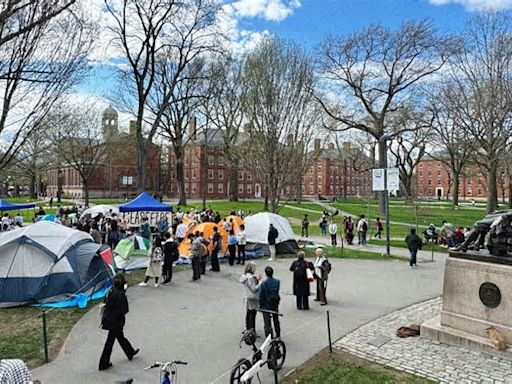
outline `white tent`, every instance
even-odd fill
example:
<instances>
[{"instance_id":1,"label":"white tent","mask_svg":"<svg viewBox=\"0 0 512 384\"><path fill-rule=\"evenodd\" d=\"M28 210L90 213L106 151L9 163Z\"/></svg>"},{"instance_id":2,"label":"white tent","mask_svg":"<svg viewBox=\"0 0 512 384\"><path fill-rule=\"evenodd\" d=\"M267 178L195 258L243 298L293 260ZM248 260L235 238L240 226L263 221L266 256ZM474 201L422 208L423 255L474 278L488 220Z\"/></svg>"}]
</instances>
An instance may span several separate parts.
<instances>
[{"instance_id":1,"label":"white tent","mask_svg":"<svg viewBox=\"0 0 512 384\"><path fill-rule=\"evenodd\" d=\"M246 217L244 223L246 228L247 248L249 250L260 250L267 255L269 254L268 245L268 235L269 225L272 224L278 230L278 237L276 241L276 247L277 253L293 253L298 247L294 233L287 219L279 215L266 212L262 212L257 214Z\"/></svg>"},{"instance_id":2,"label":"white tent","mask_svg":"<svg viewBox=\"0 0 512 384\"><path fill-rule=\"evenodd\" d=\"M94 217L101 213L101 214L106 215L110 213L113 214L119 215L119 209L113 206L100 204L101 205L96 205L84 211L83 210L82 216L89 215L91 215L91 217Z\"/></svg>"}]
</instances>

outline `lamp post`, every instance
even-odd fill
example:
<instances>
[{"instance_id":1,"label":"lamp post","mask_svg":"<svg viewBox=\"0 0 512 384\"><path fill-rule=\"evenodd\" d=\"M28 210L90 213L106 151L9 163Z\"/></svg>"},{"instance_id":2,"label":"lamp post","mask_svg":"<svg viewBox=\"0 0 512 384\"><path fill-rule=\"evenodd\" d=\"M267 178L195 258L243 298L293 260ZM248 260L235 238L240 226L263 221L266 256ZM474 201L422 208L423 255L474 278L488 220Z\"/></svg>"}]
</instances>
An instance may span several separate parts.
<instances>
[{"instance_id":1,"label":"lamp post","mask_svg":"<svg viewBox=\"0 0 512 384\"><path fill-rule=\"evenodd\" d=\"M389 201L388 181L387 178L387 159L386 162L386 167L384 170L384 199L385 205L386 237L386 255L390 257L390 234ZM379 138L379 142L385 144L386 146L385 156L387 156L387 141L391 140L392 136L385 134Z\"/></svg>"}]
</instances>

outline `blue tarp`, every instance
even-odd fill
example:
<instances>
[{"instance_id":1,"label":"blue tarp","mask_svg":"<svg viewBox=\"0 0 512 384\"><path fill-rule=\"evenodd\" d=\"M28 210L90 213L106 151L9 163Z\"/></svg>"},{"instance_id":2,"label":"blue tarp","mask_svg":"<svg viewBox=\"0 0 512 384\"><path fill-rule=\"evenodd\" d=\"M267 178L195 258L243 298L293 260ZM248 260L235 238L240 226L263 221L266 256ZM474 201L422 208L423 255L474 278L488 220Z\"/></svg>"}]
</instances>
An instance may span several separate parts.
<instances>
[{"instance_id":1,"label":"blue tarp","mask_svg":"<svg viewBox=\"0 0 512 384\"><path fill-rule=\"evenodd\" d=\"M34 208L36 204L35 203L31 203L17 204L11 203L3 199L0 199L0 211L4 211L13 210L23 209Z\"/></svg>"},{"instance_id":2,"label":"blue tarp","mask_svg":"<svg viewBox=\"0 0 512 384\"><path fill-rule=\"evenodd\" d=\"M123 204L119 206L119 212L138 212L142 211L151 212L172 212L172 206L162 203L146 192L144 192L128 203Z\"/></svg>"}]
</instances>

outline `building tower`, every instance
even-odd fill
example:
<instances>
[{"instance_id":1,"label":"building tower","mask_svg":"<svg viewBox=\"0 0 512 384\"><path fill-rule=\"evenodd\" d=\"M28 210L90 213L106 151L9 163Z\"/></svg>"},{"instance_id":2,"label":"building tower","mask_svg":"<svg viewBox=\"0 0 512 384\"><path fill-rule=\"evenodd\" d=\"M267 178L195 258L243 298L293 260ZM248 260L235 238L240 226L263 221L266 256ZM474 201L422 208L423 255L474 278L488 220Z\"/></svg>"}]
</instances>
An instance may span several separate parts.
<instances>
[{"instance_id":1,"label":"building tower","mask_svg":"<svg viewBox=\"0 0 512 384\"><path fill-rule=\"evenodd\" d=\"M102 116L102 133L104 141L108 141L113 137L118 134L118 113L111 105L103 111Z\"/></svg>"}]
</instances>

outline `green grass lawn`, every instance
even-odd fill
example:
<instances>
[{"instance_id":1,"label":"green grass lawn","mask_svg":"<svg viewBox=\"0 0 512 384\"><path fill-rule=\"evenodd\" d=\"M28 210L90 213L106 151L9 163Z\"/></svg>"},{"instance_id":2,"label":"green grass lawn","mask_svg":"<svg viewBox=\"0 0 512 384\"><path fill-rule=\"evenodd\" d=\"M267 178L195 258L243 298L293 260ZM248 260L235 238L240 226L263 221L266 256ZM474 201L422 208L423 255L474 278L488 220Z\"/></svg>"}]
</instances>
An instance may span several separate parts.
<instances>
[{"instance_id":1,"label":"green grass lawn","mask_svg":"<svg viewBox=\"0 0 512 384\"><path fill-rule=\"evenodd\" d=\"M425 251L432 251L432 247L435 253L448 253L448 248L440 246L440 245L429 243L425 244L424 243L422 250ZM391 240L390 242L390 246L393 247L403 248L407 248L405 241L401 240ZM381 246L385 246L386 244L385 239L371 239L373 240L369 240L369 244L372 244Z\"/></svg>"},{"instance_id":2,"label":"green grass lawn","mask_svg":"<svg viewBox=\"0 0 512 384\"><path fill-rule=\"evenodd\" d=\"M383 384L400 383L421 384L433 383L433 381L389 368L357 357L352 355L334 350L331 354L325 350L319 353L305 363L289 376L280 381L283 384L372 384L376 383Z\"/></svg>"}]
</instances>

